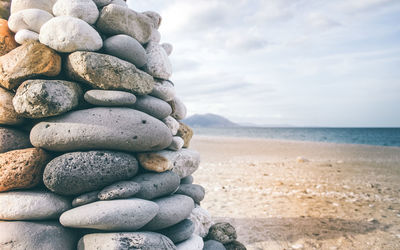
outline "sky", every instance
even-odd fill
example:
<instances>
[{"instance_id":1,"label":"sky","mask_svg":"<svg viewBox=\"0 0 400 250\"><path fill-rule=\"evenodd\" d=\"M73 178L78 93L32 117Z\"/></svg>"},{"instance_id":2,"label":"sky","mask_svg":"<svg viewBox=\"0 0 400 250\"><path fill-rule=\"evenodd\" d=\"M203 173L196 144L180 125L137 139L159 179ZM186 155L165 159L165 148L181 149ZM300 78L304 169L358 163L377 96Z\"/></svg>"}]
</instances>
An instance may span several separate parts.
<instances>
[{"instance_id":1,"label":"sky","mask_svg":"<svg viewBox=\"0 0 400 250\"><path fill-rule=\"evenodd\" d=\"M348 127L400 127L400 0L394 0L171 0L128 0L129 7L137 11L151 10L160 13L163 18L160 30L163 42L170 43L175 47L170 57L174 72L171 79L175 84L177 95L188 107L188 115L210 113L221 115L235 122L271 125Z\"/></svg>"}]
</instances>

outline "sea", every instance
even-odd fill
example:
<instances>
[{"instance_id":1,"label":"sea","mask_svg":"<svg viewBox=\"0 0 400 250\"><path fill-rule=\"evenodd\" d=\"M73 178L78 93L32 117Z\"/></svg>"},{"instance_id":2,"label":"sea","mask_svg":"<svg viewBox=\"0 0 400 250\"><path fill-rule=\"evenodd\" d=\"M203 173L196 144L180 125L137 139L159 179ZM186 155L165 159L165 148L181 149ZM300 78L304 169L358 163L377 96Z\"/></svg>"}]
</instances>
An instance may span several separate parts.
<instances>
[{"instance_id":1,"label":"sea","mask_svg":"<svg viewBox=\"0 0 400 250\"><path fill-rule=\"evenodd\" d=\"M199 135L218 136L241 137L259 138L302 141L323 142L333 143L358 144L400 147L400 128L319 128L310 128L288 127L223 127L219 128L199 127L195 127L194 130L195 134Z\"/></svg>"}]
</instances>

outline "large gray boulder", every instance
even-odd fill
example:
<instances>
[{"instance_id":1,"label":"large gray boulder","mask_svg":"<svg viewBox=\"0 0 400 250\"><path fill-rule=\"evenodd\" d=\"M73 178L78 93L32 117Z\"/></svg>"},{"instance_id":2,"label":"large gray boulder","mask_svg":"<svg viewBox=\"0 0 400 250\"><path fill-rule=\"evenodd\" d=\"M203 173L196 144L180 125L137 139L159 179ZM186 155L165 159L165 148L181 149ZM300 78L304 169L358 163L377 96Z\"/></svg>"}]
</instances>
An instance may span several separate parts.
<instances>
[{"instance_id":1,"label":"large gray boulder","mask_svg":"<svg viewBox=\"0 0 400 250\"><path fill-rule=\"evenodd\" d=\"M131 92L135 94L142 95L148 94L152 91L154 84L154 80L152 76L136 68L134 64L120 59L114 56L91 52L84 52L80 51L71 54L67 57L66 64L66 71L71 78L88 84L96 88L111 90L123 90Z\"/></svg>"},{"instance_id":2,"label":"large gray boulder","mask_svg":"<svg viewBox=\"0 0 400 250\"><path fill-rule=\"evenodd\" d=\"M147 173L139 175L133 178L133 181L137 182L141 187L140 191L136 194L136 198L137 197L149 200L164 196L171 194L176 191L179 186L180 179L178 175L170 171L162 173Z\"/></svg>"},{"instance_id":3,"label":"large gray boulder","mask_svg":"<svg viewBox=\"0 0 400 250\"><path fill-rule=\"evenodd\" d=\"M47 188L56 193L64 195L74 195L96 190L117 181L124 180L131 178L138 172L138 164L136 158L130 154L110 151L89 151L87 152L74 152L65 154L58 157L49 162L46 166L43 175L43 181Z\"/></svg>"},{"instance_id":4,"label":"large gray boulder","mask_svg":"<svg viewBox=\"0 0 400 250\"><path fill-rule=\"evenodd\" d=\"M150 221L158 213L159 209L158 205L155 203L150 201L133 198L131 199L126 199L106 201L99 201L71 209L63 213L60 218L61 224L66 227L81 228L95 229L111 231L134 231L140 229Z\"/></svg>"},{"instance_id":5,"label":"large gray boulder","mask_svg":"<svg viewBox=\"0 0 400 250\"><path fill-rule=\"evenodd\" d=\"M157 119L139 111L127 108L104 108L99 107L95 108L70 112L62 116L48 119L34 126L30 135L31 143L36 147L41 147L53 151L71 151L97 149L105 149L136 152L158 150L168 147L172 141L172 136L170 131L166 125Z\"/></svg>"}]
</instances>

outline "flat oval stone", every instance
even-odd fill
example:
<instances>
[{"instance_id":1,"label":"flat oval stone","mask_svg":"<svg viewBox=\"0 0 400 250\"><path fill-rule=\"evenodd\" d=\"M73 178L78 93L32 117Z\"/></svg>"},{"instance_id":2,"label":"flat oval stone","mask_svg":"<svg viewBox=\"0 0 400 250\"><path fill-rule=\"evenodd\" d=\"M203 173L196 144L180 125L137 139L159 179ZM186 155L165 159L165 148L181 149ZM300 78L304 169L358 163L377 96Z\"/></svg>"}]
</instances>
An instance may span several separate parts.
<instances>
[{"instance_id":1,"label":"flat oval stone","mask_svg":"<svg viewBox=\"0 0 400 250\"><path fill-rule=\"evenodd\" d=\"M172 74L172 66L170 61L166 52L161 45L158 44L158 42L149 42L146 48L147 57L147 61L144 70L145 71L154 77L157 78L168 80Z\"/></svg>"},{"instance_id":2,"label":"flat oval stone","mask_svg":"<svg viewBox=\"0 0 400 250\"><path fill-rule=\"evenodd\" d=\"M99 191L93 191L88 193L87 193L77 196L79 197L74 198L72 202L72 206L75 207L85 205L99 200L98 197L98 195Z\"/></svg>"},{"instance_id":3,"label":"flat oval stone","mask_svg":"<svg viewBox=\"0 0 400 250\"><path fill-rule=\"evenodd\" d=\"M16 13L22 10L27 9L39 9L52 13L52 8L54 4L57 0L12 0L11 3L11 14Z\"/></svg>"},{"instance_id":4,"label":"flat oval stone","mask_svg":"<svg viewBox=\"0 0 400 250\"><path fill-rule=\"evenodd\" d=\"M2 153L18 149L22 149L32 147L29 140L29 136L27 133L11 128L0 127L0 153Z\"/></svg>"},{"instance_id":5,"label":"flat oval stone","mask_svg":"<svg viewBox=\"0 0 400 250\"><path fill-rule=\"evenodd\" d=\"M167 126L171 131L172 135L176 135L178 130L180 126L179 122L174 118L170 116L167 117L162 120Z\"/></svg>"},{"instance_id":6,"label":"flat oval stone","mask_svg":"<svg viewBox=\"0 0 400 250\"><path fill-rule=\"evenodd\" d=\"M15 40L13 32L9 29L7 20L3 19L0 19L0 56L2 56L6 54L17 47L18 45ZM5 18L7 17L3 17L1 18Z\"/></svg>"},{"instance_id":7,"label":"flat oval stone","mask_svg":"<svg viewBox=\"0 0 400 250\"><path fill-rule=\"evenodd\" d=\"M147 95L143 96L138 96L136 102L133 107L138 110L148 114L158 119L163 119L170 115L172 111L170 105L166 102L158 98L157 98Z\"/></svg>"},{"instance_id":8,"label":"flat oval stone","mask_svg":"<svg viewBox=\"0 0 400 250\"><path fill-rule=\"evenodd\" d=\"M175 97L173 101L167 102L171 105L172 111L172 112L171 116L176 119L178 120L182 120L186 117L187 111L186 107L184 104L179 98Z\"/></svg>"},{"instance_id":9,"label":"flat oval stone","mask_svg":"<svg viewBox=\"0 0 400 250\"><path fill-rule=\"evenodd\" d=\"M96 22L99 15L99 12L95 3L91 0L58 0L54 5L52 10L55 16L70 16L78 18L90 24L94 24Z\"/></svg>"},{"instance_id":10,"label":"flat oval stone","mask_svg":"<svg viewBox=\"0 0 400 250\"><path fill-rule=\"evenodd\" d=\"M177 136L181 137L184 141L184 145L183 146L184 148L188 148L190 144L190 142L194 134L193 129L191 128L187 125L181 122L179 122L179 128L177 132Z\"/></svg>"},{"instance_id":11,"label":"flat oval stone","mask_svg":"<svg viewBox=\"0 0 400 250\"><path fill-rule=\"evenodd\" d=\"M168 148L169 150L176 151L181 150L184 145L184 141L181 137L177 136L174 136L170 146Z\"/></svg>"},{"instance_id":12,"label":"flat oval stone","mask_svg":"<svg viewBox=\"0 0 400 250\"><path fill-rule=\"evenodd\" d=\"M208 233L207 238L207 239L211 240L215 240L222 243L222 244L226 244L231 242L237 239L237 234L235 229L231 224L224 222L220 222L222 223L217 223L211 226Z\"/></svg>"},{"instance_id":13,"label":"flat oval stone","mask_svg":"<svg viewBox=\"0 0 400 250\"><path fill-rule=\"evenodd\" d=\"M66 16L59 16L52 19L45 23L40 30L39 38L40 42L59 52L68 53L78 51L95 51L101 49L103 45L103 42L98 32L93 28L89 24L82 20L74 17Z\"/></svg>"},{"instance_id":14,"label":"flat oval stone","mask_svg":"<svg viewBox=\"0 0 400 250\"><path fill-rule=\"evenodd\" d=\"M34 119L60 115L77 107L82 94L82 90L78 84L73 82L58 80L27 80L19 86L13 99L13 105L17 113L25 117Z\"/></svg>"},{"instance_id":15,"label":"flat oval stone","mask_svg":"<svg viewBox=\"0 0 400 250\"><path fill-rule=\"evenodd\" d=\"M48 161L49 157L45 151L41 149L37 148L30 148L26 149L23 149L11 151L4 153L0 154L0 192L12 190L17 189L26 189L31 188L37 185L40 181L42 177L42 173L45 166Z\"/></svg>"},{"instance_id":16,"label":"flat oval stone","mask_svg":"<svg viewBox=\"0 0 400 250\"><path fill-rule=\"evenodd\" d=\"M175 96L175 90L174 86L171 81L167 80L156 80L155 83L153 90L150 94L151 95L158 98L168 102L169 101L173 100L173 99Z\"/></svg>"},{"instance_id":17,"label":"flat oval stone","mask_svg":"<svg viewBox=\"0 0 400 250\"><path fill-rule=\"evenodd\" d=\"M143 249L172 250L176 250L175 245L168 238L163 235L157 233L151 232L129 232L125 233L104 233L88 234L84 236L79 240L77 250L96 250L125 249Z\"/></svg>"},{"instance_id":18,"label":"flat oval stone","mask_svg":"<svg viewBox=\"0 0 400 250\"><path fill-rule=\"evenodd\" d=\"M113 56L91 52L76 52L71 54L67 57L66 70L68 74L72 79L89 84L95 88L110 90L122 90L131 92L135 94L142 95L148 94L152 91L154 84L154 79L148 74L136 68L135 65L129 62L125 61Z\"/></svg>"},{"instance_id":19,"label":"flat oval stone","mask_svg":"<svg viewBox=\"0 0 400 250\"><path fill-rule=\"evenodd\" d=\"M128 198L133 196L139 192L141 188L141 185L136 182L130 181L120 181L104 188L98 193L98 198L101 200L111 200L115 199Z\"/></svg>"},{"instance_id":20,"label":"flat oval stone","mask_svg":"<svg viewBox=\"0 0 400 250\"><path fill-rule=\"evenodd\" d=\"M5 125L16 125L21 124L24 120L24 119L21 115L16 112L12 103L12 101L14 97L14 93L11 92L4 89L0 87L0 124Z\"/></svg>"},{"instance_id":21,"label":"flat oval stone","mask_svg":"<svg viewBox=\"0 0 400 250\"><path fill-rule=\"evenodd\" d=\"M15 40L17 43L22 44L30 42L35 42L39 41L39 34L35 32L25 29L23 29L19 31L15 34Z\"/></svg>"},{"instance_id":22,"label":"flat oval stone","mask_svg":"<svg viewBox=\"0 0 400 250\"><path fill-rule=\"evenodd\" d=\"M178 250L203 250L204 243L202 238L199 236L195 234L193 234L190 238L185 241L180 243L176 245L177 249Z\"/></svg>"},{"instance_id":23,"label":"flat oval stone","mask_svg":"<svg viewBox=\"0 0 400 250\"><path fill-rule=\"evenodd\" d=\"M160 198L153 201L160 207L159 211L155 217L143 228L150 231L163 229L171 226L176 224L189 217L194 207L194 202L190 197L183 195L173 195L168 197Z\"/></svg>"},{"instance_id":24,"label":"flat oval stone","mask_svg":"<svg viewBox=\"0 0 400 250\"><path fill-rule=\"evenodd\" d=\"M76 249L77 240L76 233L69 229L63 227L57 222L51 221L34 222L12 221L8 222L0 221L0 245L1 249L6 250L48 249L67 250L72 250Z\"/></svg>"},{"instance_id":25,"label":"flat oval stone","mask_svg":"<svg viewBox=\"0 0 400 250\"><path fill-rule=\"evenodd\" d=\"M138 69L144 66L147 60L146 52L142 45L135 39L127 35L121 34L117 35L107 38L104 42L104 49L106 53L117 57L121 59L133 63Z\"/></svg>"},{"instance_id":26,"label":"flat oval stone","mask_svg":"<svg viewBox=\"0 0 400 250\"><path fill-rule=\"evenodd\" d=\"M163 234L169 238L175 243L181 242L186 240L190 238L192 235L194 231L194 225L192 221L188 219L186 219L173 226L164 229L159 231L159 233Z\"/></svg>"},{"instance_id":27,"label":"flat oval stone","mask_svg":"<svg viewBox=\"0 0 400 250\"><path fill-rule=\"evenodd\" d=\"M226 250L225 246L221 243L217 241L213 240L207 240L209 241L205 241L204 244L203 250Z\"/></svg>"},{"instance_id":28,"label":"flat oval stone","mask_svg":"<svg viewBox=\"0 0 400 250\"><path fill-rule=\"evenodd\" d=\"M10 30L11 30L16 33L17 32L24 29L33 31L37 33L39 33L42 26L42 25L48 21L53 18L53 15L46 11L38 9L25 9L11 15L9 19L8 23Z\"/></svg>"},{"instance_id":29,"label":"flat oval stone","mask_svg":"<svg viewBox=\"0 0 400 250\"><path fill-rule=\"evenodd\" d=\"M49 162L46 167L43 174L43 181L47 188L56 193L64 195L73 195L80 194L98 189L120 180L125 180L133 177L138 172L138 164L136 158L130 154L118 152L106 151L89 151L87 152L77 152L67 153L56 158Z\"/></svg>"},{"instance_id":30,"label":"flat oval stone","mask_svg":"<svg viewBox=\"0 0 400 250\"><path fill-rule=\"evenodd\" d=\"M189 219L194 223L195 227L194 234L196 234L203 238L206 237L209 231L210 227L214 224L212 220L211 216L208 211L196 204L190 215Z\"/></svg>"},{"instance_id":31,"label":"flat oval stone","mask_svg":"<svg viewBox=\"0 0 400 250\"><path fill-rule=\"evenodd\" d=\"M136 197L145 199L150 200L171 194L176 191L179 186L179 176L172 172L168 171L166 172L157 174L155 173L147 173L136 176L132 180L140 184L141 188L139 192L136 195Z\"/></svg>"},{"instance_id":32,"label":"flat oval stone","mask_svg":"<svg viewBox=\"0 0 400 250\"><path fill-rule=\"evenodd\" d=\"M30 138L32 143L35 147L39 147L54 151L69 151L99 149L105 149L135 152L156 150L168 147L172 140L172 136L169 130L164 123L144 113L128 108L104 108L99 107L95 108L70 112L62 116L49 119L36 125L31 131Z\"/></svg>"},{"instance_id":33,"label":"flat oval stone","mask_svg":"<svg viewBox=\"0 0 400 250\"><path fill-rule=\"evenodd\" d=\"M98 20L95 26L103 33L110 35L126 34L134 38L142 44L146 44L150 38L153 26L150 22L148 17L123 6L112 4L110 4L103 8L101 12Z\"/></svg>"},{"instance_id":34,"label":"flat oval stone","mask_svg":"<svg viewBox=\"0 0 400 250\"><path fill-rule=\"evenodd\" d=\"M71 205L69 200L65 198L47 191L16 191L12 192L0 193L0 214L0 220L36 220L57 219L65 211L71 208Z\"/></svg>"},{"instance_id":35,"label":"flat oval stone","mask_svg":"<svg viewBox=\"0 0 400 250\"><path fill-rule=\"evenodd\" d=\"M178 189L175 193L178 194L182 194L191 197L198 205L204 198L205 194L205 190L202 186L195 184L181 184Z\"/></svg>"},{"instance_id":36,"label":"flat oval stone","mask_svg":"<svg viewBox=\"0 0 400 250\"><path fill-rule=\"evenodd\" d=\"M131 93L123 91L107 90L90 90L85 93L84 98L88 103L98 106L128 106L133 105L136 101L136 96Z\"/></svg>"},{"instance_id":37,"label":"flat oval stone","mask_svg":"<svg viewBox=\"0 0 400 250\"><path fill-rule=\"evenodd\" d=\"M150 221L157 213L159 209L158 205L155 203L150 201L133 198L131 199L126 199L107 201L99 201L71 209L63 213L60 218L61 224L66 227L95 229L113 231L131 231L138 230Z\"/></svg>"}]
</instances>

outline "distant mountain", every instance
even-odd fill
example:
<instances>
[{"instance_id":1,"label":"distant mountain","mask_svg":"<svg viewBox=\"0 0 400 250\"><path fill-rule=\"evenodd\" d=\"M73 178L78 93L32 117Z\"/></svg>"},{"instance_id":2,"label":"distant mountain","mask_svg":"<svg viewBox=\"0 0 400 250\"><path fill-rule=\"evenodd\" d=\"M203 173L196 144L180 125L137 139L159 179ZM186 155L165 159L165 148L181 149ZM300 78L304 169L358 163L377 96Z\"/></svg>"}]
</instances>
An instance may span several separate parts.
<instances>
[{"instance_id":1,"label":"distant mountain","mask_svg":"<svg viewBox=\"0 0 400 250\"><path fill-rule=\"evenodd\" d=\"M239 126L238 124L234 123L226 118L218 115L212 114L205 114L199 115L201 114L196 114L194 115L189 117L182 121L186 124L187 124L192 127L235 127Z\"/></svg>"}]
</instances>

